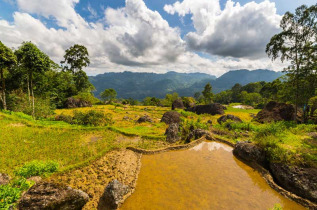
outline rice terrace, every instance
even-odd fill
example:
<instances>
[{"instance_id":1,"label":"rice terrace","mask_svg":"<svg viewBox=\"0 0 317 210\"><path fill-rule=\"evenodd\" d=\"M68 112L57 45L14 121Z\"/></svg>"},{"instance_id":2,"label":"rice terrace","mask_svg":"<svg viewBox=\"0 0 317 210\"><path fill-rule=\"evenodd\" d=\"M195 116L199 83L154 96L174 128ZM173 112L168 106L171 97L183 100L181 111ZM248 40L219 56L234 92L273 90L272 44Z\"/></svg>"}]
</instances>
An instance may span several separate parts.
<instances>
[{"instance_id":1,"label":"rice terrace","mask_svg":"<svg viewBox=\"0 0 317 210\"><path fill-rule=\"evenodd\" d=\"M136 0L98 1L94 0L0 0L0 209L9 210L60 210L106 210L111 209L134 210L233 209L286 210L317 209L317 3L310 0L296 1L260 0L164 0L160 1Z\"/></svg>"}]
</instances>

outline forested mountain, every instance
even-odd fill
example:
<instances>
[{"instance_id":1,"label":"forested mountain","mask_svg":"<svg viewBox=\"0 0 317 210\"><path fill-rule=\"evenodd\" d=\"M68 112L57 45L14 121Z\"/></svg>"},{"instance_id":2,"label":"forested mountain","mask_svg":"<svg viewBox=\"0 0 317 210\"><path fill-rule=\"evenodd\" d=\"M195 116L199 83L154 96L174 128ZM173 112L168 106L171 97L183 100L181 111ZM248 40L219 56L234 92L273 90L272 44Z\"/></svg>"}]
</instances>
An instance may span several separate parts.
<instances>
[{"instance_id":1,"label":"forested mountain","mask_svg":"<svg viewBox=\"0 0 317 210\"><path fill-rule=\"evenodd\" d=\"M95 86L96 90L94 93L97 97L104 89L112 88L116 90L118 94L118 98L132 98L141 100L148 96L162 98L168 93L178 92L180 96L193 96L195 92L201 92L206 83L210 82L213 87L213 92L217 93L223 90L230 89L234 84L239 83L243 85L251 82L264 81L270 82L282 75L282 73L268 70L256 70L252 71L246 70L237 70L233 71L230 71L218 78L212 75L200 73L185 73L169 72L165 74L145 73L121 72L123 73L107 73L89 77L91 83Z\"/></svg>"}]
</instances>

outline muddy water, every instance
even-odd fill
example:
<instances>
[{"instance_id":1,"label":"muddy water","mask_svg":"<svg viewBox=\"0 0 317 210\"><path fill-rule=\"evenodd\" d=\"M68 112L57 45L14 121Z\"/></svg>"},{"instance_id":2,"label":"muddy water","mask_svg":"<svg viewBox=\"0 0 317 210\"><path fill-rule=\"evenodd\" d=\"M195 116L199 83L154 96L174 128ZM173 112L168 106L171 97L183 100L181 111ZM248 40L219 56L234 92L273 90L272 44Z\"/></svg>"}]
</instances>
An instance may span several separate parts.
<instances>
[{"instance_id":1,"label":"muddy water","mask_svg":"<svg viewBox=\"0 0 317 210\"><path fill-rule=\"evenodd\" d=\"M285 198L269 187L259 173L235 158L232 153L232 148L224 144L213 142L205 142L191 149L182 151L170 152L154 155L144 155L142 158L142 166L137 183L136 191L126 200L121 209L133 210L150 209L228 209L264 209L266 210L273 207L275 203L280 203L284 209L304 209L303 207Z\"/></svg>"}]
</instances>

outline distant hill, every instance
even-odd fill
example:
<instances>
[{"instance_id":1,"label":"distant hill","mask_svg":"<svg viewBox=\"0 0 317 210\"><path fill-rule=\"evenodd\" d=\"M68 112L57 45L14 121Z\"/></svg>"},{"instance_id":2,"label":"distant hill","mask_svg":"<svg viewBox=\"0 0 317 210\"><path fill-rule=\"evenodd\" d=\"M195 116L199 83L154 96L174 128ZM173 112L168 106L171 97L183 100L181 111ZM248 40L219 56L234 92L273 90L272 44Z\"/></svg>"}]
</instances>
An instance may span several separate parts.
<instances>
[{"instance_id":1,"label":"distant hill","mask_svg":"<svg viewBox=\"0 0 317 210\"><path fill-rule=\"evenodd\" d=\"M178 92L180 96L192 96L196 92L201 92L206 84L209 82L213 85L213 92L217 93L223 90L230 89L234 84L239 83L242 85L252 82L263 81L269 82L283 75L282 73L268 70L255 70L251 71L247 70L237 70L233 71L230 71L218 78L212 75L201 73L185 73L169 72L165 74L145 73L124 72L120 73L106 73L89 77L90 81L96 88L95 96L99 96L100 92L108 88L112 88L116 90L118 94L118 98L132 98L141 100L148 96L162 98L168 93Z\"/></svg>"}]
</instances>

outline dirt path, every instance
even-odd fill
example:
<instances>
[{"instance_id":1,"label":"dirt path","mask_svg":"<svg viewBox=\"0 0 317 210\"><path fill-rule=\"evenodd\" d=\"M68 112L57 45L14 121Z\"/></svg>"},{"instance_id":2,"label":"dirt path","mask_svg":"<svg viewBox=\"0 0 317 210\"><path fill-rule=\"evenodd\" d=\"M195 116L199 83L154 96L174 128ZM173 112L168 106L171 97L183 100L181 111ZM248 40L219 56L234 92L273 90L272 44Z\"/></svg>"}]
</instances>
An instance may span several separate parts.
<instances>
[{"instance_id":1,"label":"dirt path","mask_svg":"<svg viewBox=\"0 0 317 210\"><path fill-rule=\"evenodd\" d=\"M94 162L88 166L63 174L56 175L50 178L53 182L62 183L68 185L75 189L79 189L82 190L88 194L90 198L89 202L83 208L89 210L93 209L97 209L98 203L100 198L103 193L106 186L111 180L116 179L122 183L129 186L133 189L135 188L137 178L140 168L140 161L141 155L129 150L122 149L110 152L100 159Z\"/></svg>"}]
</instances>

